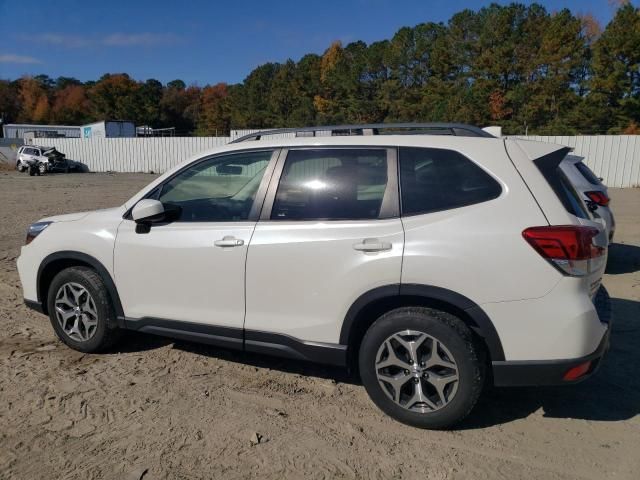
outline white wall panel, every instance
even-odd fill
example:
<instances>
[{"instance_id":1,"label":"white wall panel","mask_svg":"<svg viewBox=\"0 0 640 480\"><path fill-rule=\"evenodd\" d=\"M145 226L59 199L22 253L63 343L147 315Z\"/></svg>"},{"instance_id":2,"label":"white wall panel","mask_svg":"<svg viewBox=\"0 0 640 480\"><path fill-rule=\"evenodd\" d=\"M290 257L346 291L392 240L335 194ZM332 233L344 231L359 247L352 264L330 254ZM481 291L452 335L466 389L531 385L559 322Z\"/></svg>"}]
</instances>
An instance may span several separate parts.
<instances>
[{"instance_id":1,"label":"white wall panel","mask_svg":"<svg viewBox=\"0 0 640 480\"><path fill-rule=\"evenodd\" d=\"M54 146L66 155L68 159L83 163L91 172L149 172L162 173L188 158L201 152L228 143L230 137L153 137L149 138L71 138L39 139L39 143L48 146Z\"/></svg>"}]
</instances>

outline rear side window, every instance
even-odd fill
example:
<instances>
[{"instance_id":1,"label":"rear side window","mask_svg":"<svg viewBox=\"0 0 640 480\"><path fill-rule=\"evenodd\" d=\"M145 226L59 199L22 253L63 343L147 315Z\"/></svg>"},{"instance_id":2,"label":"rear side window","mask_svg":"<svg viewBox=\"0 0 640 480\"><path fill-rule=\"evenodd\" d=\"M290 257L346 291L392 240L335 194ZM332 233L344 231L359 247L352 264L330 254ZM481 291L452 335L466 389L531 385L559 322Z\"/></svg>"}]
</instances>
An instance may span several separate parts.
<instances>
[{"instance_id":1,"label":"rear side window","mask_svg":"<svg viewBox=\"0 0 640 480\"><path fill-rule=\"evenodd\" d=\"M575 165L583 177L590 183L594 185L602 185L600 180L587 165L582 162L575 163Z\"/></svg>"},{"instance_id":2,"label":"rear side window","mask_svg":"<svg viewBox=\"0 0 640 480\"><path fill-rule=\"evenodd\" d=\"M458 152L442 149L402 147L399 150L402 215L416 215L462 207L487 201L498 197L501 193L500 184L476 164Z\"/></svg>"},{"instance_id":3,"label":"rear side window","mask_svg":"<svg viewBox=\"0 0 640 480\"><path fill-rule=\"evenodd\" d=\"M387 150L377 149L323 149L321 150L290 150L287 156L271 213L271 220L354 220L378 218L381 209L387 183Z\"/></svg>"}]
</instances>

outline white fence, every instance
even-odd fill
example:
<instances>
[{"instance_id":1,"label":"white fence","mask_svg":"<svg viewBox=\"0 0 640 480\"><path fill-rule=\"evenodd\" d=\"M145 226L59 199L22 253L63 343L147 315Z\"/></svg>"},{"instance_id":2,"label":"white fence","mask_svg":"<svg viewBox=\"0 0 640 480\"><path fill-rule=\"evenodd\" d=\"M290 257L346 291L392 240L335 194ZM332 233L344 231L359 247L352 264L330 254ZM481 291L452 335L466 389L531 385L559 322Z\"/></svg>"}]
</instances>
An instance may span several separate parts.
<instances>
[{"instance_id":1,"label":"white fence","mask_svg":"<svg viewBox=\"0 0 640 480\"><path fill-rule=\"evenodd\" d=\"M73 138L39 139L39 143L54 146L70 159L85 164L89 171L98 172L112 171L121 172L149 172L162 173L186 159L204 150L225 144L230 141L230 137L159 137L155 138L103 138L91 139ZM600 136L539 136L517 137L566 145L574 148L575 154L585 157L585 161L598 176L602 177L607 185L613 187L640 187L640 135L602 135ZM252 131L234 131L236 137Z\"/></svg>"},{"instance_id":2,"label":"white fence","mask_svg":"<svg viewBox=\"0 0 640 480\"><path fill-rule=\"evenodd\" d=\"M640 135L594 135L592 136L519 136L518 138L554 143L565 145L574 148L573 153L585 158L585 162L598 176L603 178L606 185L610 187L640 187Z\"/></svg>"},{"instance_id":3,"label":"white fence","mask_svg":"<svg viewBox=\"0 0 640 480\"><path fill-rule=\"evenodd\" d=\"M148 138L93 138L89 139L73 138L37 139L38 143L47 146L54 146L69 159L86 165L87 169L92 172L147 172L162 173L194 155L202 151L218 146L224 145L230 141L229 137L152 137Z\"/></svg>"}]
</instances>

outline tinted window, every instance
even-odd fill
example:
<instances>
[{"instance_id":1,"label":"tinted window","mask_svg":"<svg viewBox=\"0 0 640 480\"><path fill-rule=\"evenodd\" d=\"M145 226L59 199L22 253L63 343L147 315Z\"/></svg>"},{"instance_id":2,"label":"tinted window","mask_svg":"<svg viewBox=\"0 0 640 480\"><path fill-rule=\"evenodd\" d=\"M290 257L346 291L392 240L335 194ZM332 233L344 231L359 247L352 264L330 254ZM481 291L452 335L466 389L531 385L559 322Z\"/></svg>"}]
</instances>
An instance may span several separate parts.
<instances>
[{"instance_id":1,"label":"tinted window","mask_svg":"<svg viewBox=\"0 0 640 480\"><path fill-rule=\"evenodd\" d=\"M500 184L473 162L459 153L454 151L440 149L412 148L399 148L401 194L402 200L402 214L407 215L421 214L466 206L494 199L500 195L501 189Z\"/></svg>"},{"instance_id":2,"label":"tinted window","mask_svg":"<svg viewBox=\"0 0 640 480\"><path fill-rule=\"evenodd\" d=\"M203 161L184 170L163 185L158 199L169 208L178 206L181 210L179 221L188 222L223 221L240 221L248 219L257 191L272 153L270 150L259 152L247 152L217 157Z\"/></svg>"},{"instance_id":3,"label":"tinted window","mask_svg":"<svg viewBox=\"0 0 640 480\"><path fill-rule=\"evenodd\" d=\"M562 190L560 191L562 196L561 201L564 199L563 203L568 212L580 218L589 219L590 217L573 186L559 168L557 174L558 175Z\"/></svg>"},{"instance_id":4,"label":"tinted window","mask_svg":"<svg viewBox=\"0 0 640 480\"><path fill-rule=\"evenodd\" d=\"M275 220L319 220L324 219L337 220L373 219L379 216L387 182L387 163L385 150L326 149L324 150L293 150L288 153L278 188L272 211L271 218Z\"/></svg>"},{"instance_id":5,"label":"tinted window","mask_svg":"<svg viewBox=\"0 0 640 480\"><path fill-rule=\"evenodd\" d=\"M576 167L585 179L590 183L594 185L601 185L600 179L595 175L587 165L582 162L575 163Z\"/></svg>"}]
</instances>

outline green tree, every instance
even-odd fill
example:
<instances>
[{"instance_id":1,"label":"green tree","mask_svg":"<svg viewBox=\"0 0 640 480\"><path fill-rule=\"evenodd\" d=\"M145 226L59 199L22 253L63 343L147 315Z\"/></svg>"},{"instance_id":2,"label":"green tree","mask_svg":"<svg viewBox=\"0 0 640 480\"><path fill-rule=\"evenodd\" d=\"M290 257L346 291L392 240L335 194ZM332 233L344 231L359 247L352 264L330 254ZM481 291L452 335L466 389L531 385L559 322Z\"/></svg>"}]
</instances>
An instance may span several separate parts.
<instances>
[{"instance_id":1,"label":"green tree","mask_svg":"<svg viewBox=\"0 0 640 480\"><path fill-rule=\"evenodd\" d=\"M160 101L160 117L159 122L162 127L175 127L177 135L187 135L193 133L196 127L198 116L201 91L199 87L193 86L187 88L185 84L182 80L173 80L167 84L162 93L162 98Z\"/></svg>"},{"instance_id":2,"label":"green tree","mask_svg":"<svg viewBox=\"0 0 640 480\"><path fill-rule=\"evenodd\" d=\"M140 85L129 77L127 74L104 74L95 85L90 88L89 95L93 109L94 117L99 120L130 120L134 121L139 118L140 108L139 95Z\"/></svg>"},{"instance_id":3,"label":"green tree","mask_svg":"<svg viewBox=\"0 0 640 480\"><path fill-rule=\"evenodd\" d=\"M134 120L138 123L158 128L160 120L160 105L163 95L163 85L157 80L153 79L149 79L140 85L137 91L137 98L135 98L137 114Z\"/></svg>"},{"instance_id":4,"label":"green tree","mask_svg":"<svg viewBox=\"0 0 640 480\"><path fill-rule=\"evenodd\" d=\"M593 77L591 83L591 92L589 96L591 101L609 114L609 125L612 132L620 131L629 126L631 122L640 123L640 9L635 7L630 2L620 7L593 47Z\"/></svg>"},{"instance_id":5,"label":"green tree","mask_svg":"<svg viewBox=\"0 0 640 480\"><path fill-rule=\"evenodd\" d=\"M10 123L16 120L20 110L19 90L17 82L13 82L6 80L0 80L0 118L2 119L2 123Z\"/></svg>"}]
</instances>

